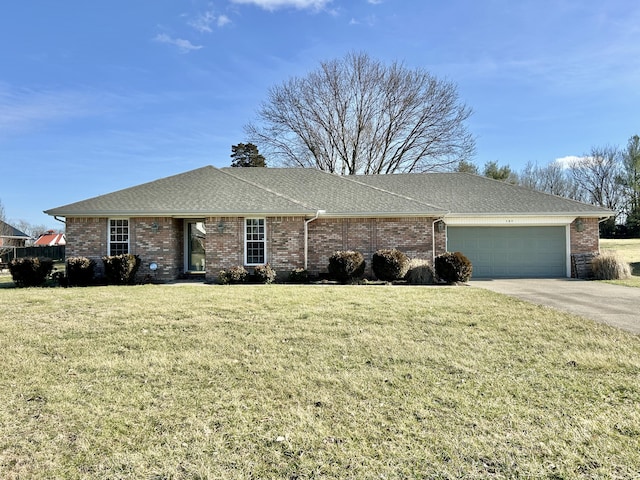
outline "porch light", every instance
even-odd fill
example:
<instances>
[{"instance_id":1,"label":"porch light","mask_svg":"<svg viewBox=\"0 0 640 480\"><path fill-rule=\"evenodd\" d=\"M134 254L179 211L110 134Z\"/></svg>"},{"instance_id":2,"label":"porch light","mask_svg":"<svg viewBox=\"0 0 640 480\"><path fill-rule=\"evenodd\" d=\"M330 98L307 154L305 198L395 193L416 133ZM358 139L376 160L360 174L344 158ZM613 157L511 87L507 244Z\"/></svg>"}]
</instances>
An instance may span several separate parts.
<instances>
[{"instance_id":1,"label":"porch light","mask_svg":"<svg viewBox=\"0 0 640 480\"><path fill-rule=\"evenodd\" d=\"M442 221L438 221L437 224L436 229L438 233L441 233L445 231L445 223Z\"/></svg>"},{"instance_id":2,"label":"porch light","mask_svg":"<svg viewBox=\"0 0 640 480\"><path fill-rule=\"evenodd\" d=\"M223 221L220 221L217 225L217 230L219 233L223 233L224 231L225 225Z\"/></svg>"},{"instance_id":3,"label":"porch light","mask_svg":"<svg viewBox=\"0 0 640 480\"><path fill-rule=\"evenodd\" d=\"M159 227L157 222L153 222L151 225L151 229L153 233L157 233L159 228Z\"/></svg>"},{"instance_id":4,"label":"porch light","mask_svg":"<svg viewBox=\"0 0 640 480\"><path fill-rule=\"evenodd\" d=\"M578 218L575 223L576 230L579 232L583 232L584 230L584 224L581 218Z\"/></svg>"}]
</instances>

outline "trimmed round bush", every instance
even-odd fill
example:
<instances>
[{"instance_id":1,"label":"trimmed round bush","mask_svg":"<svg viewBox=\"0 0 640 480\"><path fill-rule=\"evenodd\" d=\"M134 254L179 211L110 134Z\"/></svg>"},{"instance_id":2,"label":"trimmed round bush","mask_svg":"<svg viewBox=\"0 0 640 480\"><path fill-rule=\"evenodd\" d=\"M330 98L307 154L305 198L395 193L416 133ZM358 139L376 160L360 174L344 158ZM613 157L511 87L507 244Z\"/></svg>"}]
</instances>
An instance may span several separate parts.
<instances>
[{"instance_id":1,"label":"trimmed round bush","mask_svg":"<svg viewBox=\"0 0 640 480\"><path fill-rule=\"evenodd\" d=\"M86 257L69 257L66 262L66 271L67 285L72 286L89 286L93 281L96 265L95 261Z\"/></svg>"},{"instance_id":2,"label":"trimmed round bush","mask_svg":"<svg viewBox=\"0 0 640 480\"><path fill-rule=\"evenodd\" d=\"M221 270L218 275L218 282L221 284L235 284L244 283L247 281L248 273L244 266L239 265L230 268L226 270Z\"/></svg>"},{"instance_id":3,"label":"trimmed round bush","mask_svg":"<svg viewBox=\"0 0 640 480\"><path fill-rule=\"evenodd\" d=\"M440 255L435 258L435 271L438 278L446 283L451 284L461 282L466 282L471 278L472 272L472 265L469 259L460 252L447 252Z\"/></svg>"},{"instance_id":4,"label":"trimmed round bush","mask_svg":"<svg viewBox=\"0 0 640 480\"><path fill-rule=\"evenodd\" d=\"M382 249L375 252L372 257L372 269L375 275L379 280L386 281L393 281L403 279L407 271L409 263L409 258L402 252L396 249Z\"/></svg>"},{"instance_id":5,"label":"trimmed round bush","mask_svg":"<svg viewBox=\"0 0 640 480\"><path fill-rule=\"evenodd\" d=\"M42 286L46 281L53 269L53 260L49 258L33 257L15 258L9 262L9 269L12 276L12 279L16 286L21 287L29 287Z\"/></svg>"},{"instance_id":6,"label":"trimmed round bush","mask_svg":"<svg viewBox=\"0 0 640 480\"><path fill-rule=\"evenodd\" d=\"M407 272L404 279L410 284L417 285L428 285L436 283L435 273L433 268L430 264L428 260L420 259L414 259L410 260Z\"/></svg>"},{"instance_id":7,"label":"trimmed round bush","mask_svg":"<svg viewBox=\"0 0 640 480\"><path fill-rule=\"evenodd\" d=\"M289 273L289 282L294 283L308 283L309 279L308 271L303 268L296 268Z\"/></svg>"},{"instance_id":8,"label":"trimmed round bush","mask_svg":"<svg viewBox=\"0 0 640 480\"><path fill-rule=\"evenodd\" d=\"M256 266L254 270L254 275L257 282L265 284L270 284L276 281L277 273L268 263L264 265Z\"/></svg>"},{"instance_id":9,"label":"trimmed round bush","mask_svg":"<svg viewBox=\"0 0 640 480\"><path fill-rule=\"evenodd\" d=\"M141 260L138 255L128 254L123 254L119 255L101 257L104 264L105 276L108 284L115 285L131 285L135 283L135 278L141 263Z\"/></svg>"},{"instance_id":10,"label":"trimmed round bush","mask_svg":"<svg viewBox=\"0 0 640 480\"><path fill-rule=\"evenodd\" d=\"M331 278L332 278L343 283L351 282L359 278L364 274L366 263L362 254L359 252L348 250L350 251L336 251L329 259L328 271Z\"/></svg>"}]
</instances>

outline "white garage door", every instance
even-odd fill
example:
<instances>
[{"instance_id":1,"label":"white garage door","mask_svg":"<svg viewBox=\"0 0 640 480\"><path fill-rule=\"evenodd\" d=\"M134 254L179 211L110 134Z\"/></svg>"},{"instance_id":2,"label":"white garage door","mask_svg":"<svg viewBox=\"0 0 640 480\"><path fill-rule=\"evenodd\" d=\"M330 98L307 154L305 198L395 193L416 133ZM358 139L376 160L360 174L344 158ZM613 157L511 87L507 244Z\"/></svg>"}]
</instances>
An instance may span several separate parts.
<instances>
[{"instance_id":1,"label":"white garage door","mask_svg":"<svg viewBox=\"0 0 640 480\"><path fill-rule=\"evenodd\" d=\"M562 226L536 227L474 227L448 226L447 231L447 251L461 251L473 263L473 278L519 278L542 277L565 277L567 272L566 261L566 228Z\"/></svg>"}]
</instances>

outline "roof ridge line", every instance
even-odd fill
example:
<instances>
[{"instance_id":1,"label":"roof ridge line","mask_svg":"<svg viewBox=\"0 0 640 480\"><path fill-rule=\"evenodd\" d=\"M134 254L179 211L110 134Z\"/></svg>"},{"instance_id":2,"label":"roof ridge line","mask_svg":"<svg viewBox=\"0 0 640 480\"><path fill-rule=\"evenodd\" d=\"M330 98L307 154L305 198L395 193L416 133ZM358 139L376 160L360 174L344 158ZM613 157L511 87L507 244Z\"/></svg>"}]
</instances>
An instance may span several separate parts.
<instances>
[{"instance_id":1,"label":"roof ridge line","mask_svg":"<svg viewBox=\"0 0 640 480\"><path fill-rule=\"evenodd\" d=\"M390 191L380 187L361 182L350 176L339 176L345 179L366 187L376 190L384 192L388 194L402 198L406 200L412 201L418 204L427 206L428 207L442 210L446 214L450 214L451 211L440 206L427 203L405 195ZM383 175L390 175L388 174L380 174Z\"/></svg>"},{"instance_id":2,"label":"roof ridge line","mask_svg":"<svg viewBox=\"0 0 640 480\"><path fill-rule=\"evenodd\" d=\"M238 176L232 173L225 169L225 170L214 167L212 167L224 174L232 177L237 180L256 187L262 190L275 195L293 203L309 209L315 211L319 210L318 209L307 204L294 198L276 191L257 183ZM238 167L241 168L252 168L250 167Z\"/></svg>"}]
</instances>

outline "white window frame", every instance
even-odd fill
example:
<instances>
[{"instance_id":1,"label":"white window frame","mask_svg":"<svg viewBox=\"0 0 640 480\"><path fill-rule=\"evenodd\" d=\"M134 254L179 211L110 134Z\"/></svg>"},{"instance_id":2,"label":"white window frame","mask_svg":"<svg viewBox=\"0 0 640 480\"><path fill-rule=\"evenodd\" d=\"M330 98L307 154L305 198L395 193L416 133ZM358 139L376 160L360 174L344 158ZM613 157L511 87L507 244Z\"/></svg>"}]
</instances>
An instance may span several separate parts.
<instances>
[{"instance_id":1,"label":"white window frame","mask_svg":"<svg viewBox=\"0 0 640 480\"><path fill-rule=\"evenodd\" d=\"M244 263L248 266L252 266L263 265L267 263L267 225L266 218L260 217L250 217L244 219ZM263 244L263 262L257 263L249 263L248 247L249 243L254 243L259 242ZM255 240L253 239L248 239L248 232L249 222L253 222L255 221L262 222L263 231L262 234L262 239Z\"/></svg>"},{"instance_id":2,"label":"white window frame","mask_svg":"<svg viewBox=\"0 0 640 480\"><path fill-rule=\"evenodd\" d=\"M108 218L107 239L108 256L118 255L118 253L113 254L112 249L112 245L116 244L121 245L125 243L125 241L112 240L112 235L111 231L112 227L112 222L121 222L126 221L126 233L122 235L126 235L126 245L127 253L131 253L130 246L130 218ZM124 225L115 225L115 229L124 227ZM117 231L114 235L118 235Z\"/></svg>"}]
</instances>

